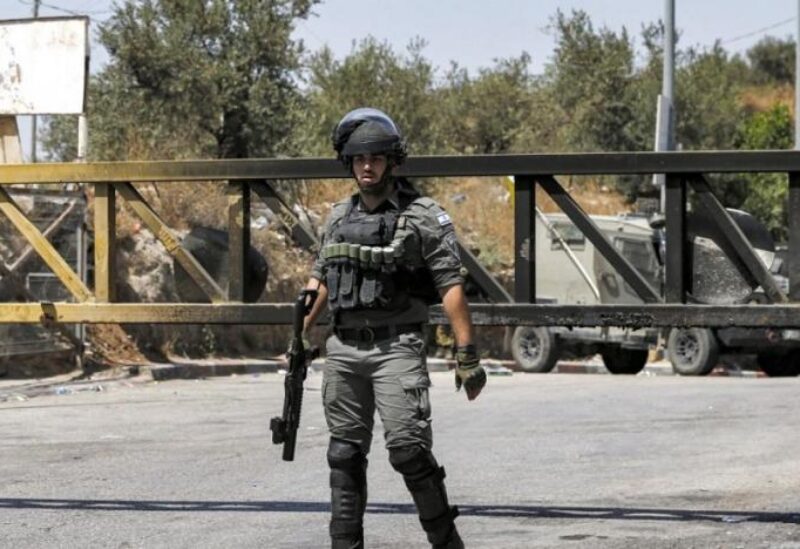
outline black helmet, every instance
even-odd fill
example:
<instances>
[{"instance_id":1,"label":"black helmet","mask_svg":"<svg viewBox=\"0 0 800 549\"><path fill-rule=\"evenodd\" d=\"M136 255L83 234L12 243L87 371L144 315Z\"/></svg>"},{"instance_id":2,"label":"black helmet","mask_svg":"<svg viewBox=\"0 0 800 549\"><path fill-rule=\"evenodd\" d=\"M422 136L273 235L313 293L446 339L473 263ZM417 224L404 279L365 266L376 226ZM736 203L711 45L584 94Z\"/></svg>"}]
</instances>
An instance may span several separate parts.
<instances>
[{"instance_id":1,"label":"black helmet","mask_svg":"<svg viewBox=\"0 0 800 549\"><path fill-rule=\"evenodd\" d=\"M349 167L353 156L361 154L385 154L393 159L396 165L400 165L406 157L406 144L397 126L388 115L378 109L370 108L359 108L347 113L336 126L332 135L333 146L337 153L337 158Z\"/></svg>"}]
</instances>

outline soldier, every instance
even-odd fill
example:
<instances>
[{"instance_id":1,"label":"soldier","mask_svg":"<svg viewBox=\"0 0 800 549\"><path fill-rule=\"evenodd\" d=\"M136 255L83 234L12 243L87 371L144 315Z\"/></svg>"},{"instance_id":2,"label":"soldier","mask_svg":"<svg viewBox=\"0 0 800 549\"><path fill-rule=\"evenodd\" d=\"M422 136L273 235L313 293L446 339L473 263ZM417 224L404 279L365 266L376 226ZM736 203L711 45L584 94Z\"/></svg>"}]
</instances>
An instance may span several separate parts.
<instances>
[{"instance_id":1,"label":"soldier","mask_svg":"<svg viewBox=\"0 0 800 549\"><path fill-rule=\"evenodd\" d=\"M335 205L327 222L320 251L307 287L319 289L319 300L306 319L307 330L326 306L330 307L333 332L326 344L327 355L322 392L325 414L331 436L328 451L332 505L330 532L333 548L363 548L363 516L367 500L366 472L376 407L383 423L390 464L402 475L415 503L423 529L433 547L459 548L464 546L453 522L458 510L449 505L444 483L445 473L433 456L424 331L430 303L440 300L453 328L457 346L456 390L464 386L468 400L476 399L487 379L476 352L454 229L448 214L433 200L422 197L406 179L394 176L394 170L406 157L406 145L394 121L378 109L362 108L349 112L334 129L332 140L339 159L357 181L358 193Z\"/></svg>"}]
</instances>

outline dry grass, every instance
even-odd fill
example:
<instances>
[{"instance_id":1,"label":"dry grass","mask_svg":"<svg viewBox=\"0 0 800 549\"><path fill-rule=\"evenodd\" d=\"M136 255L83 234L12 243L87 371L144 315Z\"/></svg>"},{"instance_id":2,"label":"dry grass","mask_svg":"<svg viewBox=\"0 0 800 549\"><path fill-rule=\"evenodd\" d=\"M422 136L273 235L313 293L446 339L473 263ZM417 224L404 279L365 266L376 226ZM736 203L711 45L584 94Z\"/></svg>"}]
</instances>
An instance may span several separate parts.
<instances>
[{"instance_id":1,"label":"dry grass","mask_svg":"<svg viewBox=\"0 0 800 549\"><path fill-rule=\"evenodd\" d=\"M755 86L749 87L742 91L739 99L743 107L748 110L756 112L760 112L768 110L777 104L786 105L793 117L795 112L794 99L794 87L788 84L777 86Z\"/></svg>"},{"instance_id":2,"label":"dry grass","mask_svg":"<svg viewBox=\"0 0 800 549\"><path fill-rule=\"evenodd\" d=\"M445 181L437 181L430 185L432 196L451 214L462 242L491 270L503 270L513 266L513 242L514 226L513 185L508 178L465 178ZM575 200L590 214L605 215L631 211L631 205L626 203L623 196L598 181L584 178L561 181ZM545 213L561 211L558 207L541 188L537 186L536 203Z\"/></svg>"}]
</instances>

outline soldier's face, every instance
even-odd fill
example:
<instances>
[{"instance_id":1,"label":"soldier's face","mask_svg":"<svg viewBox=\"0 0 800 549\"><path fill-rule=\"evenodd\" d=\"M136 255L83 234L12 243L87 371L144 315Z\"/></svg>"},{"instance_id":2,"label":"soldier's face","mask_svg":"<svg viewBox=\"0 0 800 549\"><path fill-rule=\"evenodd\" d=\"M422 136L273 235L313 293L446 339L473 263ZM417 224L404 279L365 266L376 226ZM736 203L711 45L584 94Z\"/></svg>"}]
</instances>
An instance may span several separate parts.
<instances>
[{"instance_id":1,"label":"soldier's face","mask_svg":"<svg viewBox=\"0 0 800 549\"><path fill-rule=\"evenodd\" d=\"M359 189L368 193L373 190L377 190L380 186L381 182L389 167L386 155L373 155L365 154L353 156L353 173L358 183Z\"/></svg>"}]
</instances>

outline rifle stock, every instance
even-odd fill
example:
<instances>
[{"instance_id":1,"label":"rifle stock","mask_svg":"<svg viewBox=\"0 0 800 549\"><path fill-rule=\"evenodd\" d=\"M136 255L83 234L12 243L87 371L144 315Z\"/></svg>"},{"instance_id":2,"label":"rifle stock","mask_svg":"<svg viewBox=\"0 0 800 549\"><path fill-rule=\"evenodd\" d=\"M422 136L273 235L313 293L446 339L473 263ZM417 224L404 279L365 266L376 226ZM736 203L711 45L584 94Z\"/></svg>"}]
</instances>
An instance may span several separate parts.
<instances>
[{"instance_id":1,"label":"rifle stock","mask_svg":"<svg viewBox=\"0 0 800 549\"><path fill-rule=\"evenodd\" d=\"M283 444L282 460L293 461L295 452L297 433L301 413L303 394L303 383L306 377L308 365L318 354L318 348L305 349L302 336L304 319L313 307L318 295L318 290L304 289L295 301L293 313L293 334L289 354L289 366L284 383L285 395L282 415L273 417L270 422L270 429L272 433L272 440L274 444Z\"/></svg>"}]
</instances>

